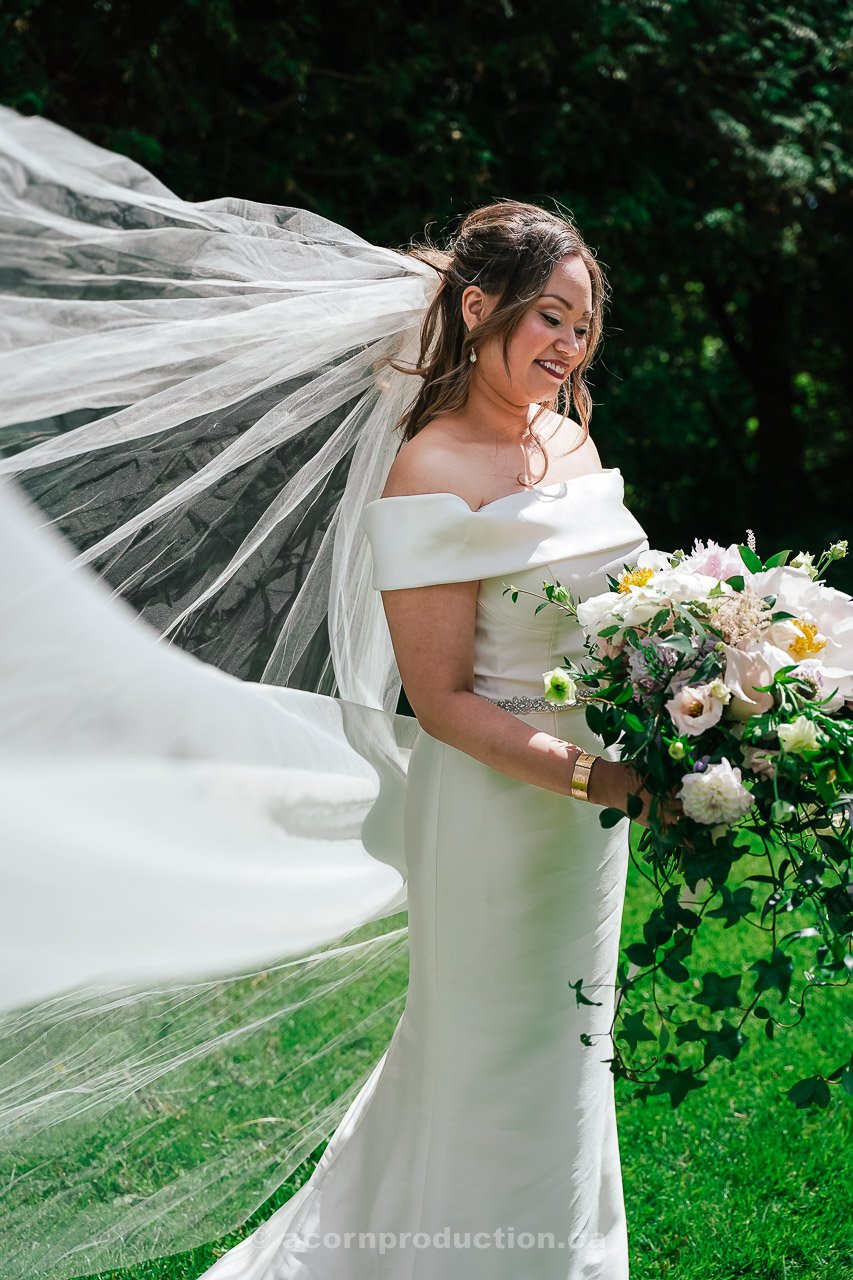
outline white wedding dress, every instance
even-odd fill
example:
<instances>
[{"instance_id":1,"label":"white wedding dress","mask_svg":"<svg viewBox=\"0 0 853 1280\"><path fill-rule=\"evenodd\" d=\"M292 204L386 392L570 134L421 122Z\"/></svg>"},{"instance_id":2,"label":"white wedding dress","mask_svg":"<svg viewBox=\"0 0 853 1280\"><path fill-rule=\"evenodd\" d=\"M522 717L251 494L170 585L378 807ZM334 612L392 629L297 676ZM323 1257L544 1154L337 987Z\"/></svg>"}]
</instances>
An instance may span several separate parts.
<instances>
[{"instance_id":1,"label":"white wedding dress","mask_svg":"<svg viewBox=\"0 0 853 1280\"><path fill-rule=\"evenodd\" d=\"M622 1280L628 1269L608 1041L627 856L628 822L602 831L595 806L512 779L429 735L396 710L400 681L378 591L455 580L479 581L474 692L489 698L542 697L542 672L585 654L578 627L554 605L535 612L545 578L559 579L583 600L648 545L615 468L509 495L475 511L452 493L379 498L415 388L410 368L441 277L426 261L372 244L310 211L231 197L185 202L139 165L43 119L0 108L0 260L6 292L0 314L0 859L5 924L0 936L0 1247L8 1280L66 1280L184 1251L224 1235L261 1206L328 1133L335 1131L307 1185L206 1273L220 1280ZM524 715L531 726L600 750L579 708ZM392 1007L384 1055L356 1048ZM291 1016L306 1011L311 1030L289 1037ZM266 1029L282 1037L266 1058Z\"/></svg>"},{"instance_id":2,"label":"white wedding dress","mask_svg":"<svg viewBox=\"0 0 853 1280\"><path fill-rule=\"evenodd\" d=\"M408 870L410 976L406 1004L387 1050L355 1098L306 1184L265 1223L203 1273L211 1280L625 1280L629 1265L608 1042L628 854L628 823L602 830L599 807L513 779L421 730L409 758L405 800L405 860ZM642 528L623 503L624 481L618 467L504 496L474 512L456 494L436 493L376 499L363 514L374 558L373 586L383 590L479 579L473 692L491 699L543 696L542 672L585 655L579 626L554 604L539 611L543 580L559 580L581 599L607 589L606 578L649 546ZM524 722L600 754L603 747L577 708L527 712ZM595 1005L578 1004L571 985L580 981ZM522 592L513 603L508 585Z\"/></svg>"}]
</instances>

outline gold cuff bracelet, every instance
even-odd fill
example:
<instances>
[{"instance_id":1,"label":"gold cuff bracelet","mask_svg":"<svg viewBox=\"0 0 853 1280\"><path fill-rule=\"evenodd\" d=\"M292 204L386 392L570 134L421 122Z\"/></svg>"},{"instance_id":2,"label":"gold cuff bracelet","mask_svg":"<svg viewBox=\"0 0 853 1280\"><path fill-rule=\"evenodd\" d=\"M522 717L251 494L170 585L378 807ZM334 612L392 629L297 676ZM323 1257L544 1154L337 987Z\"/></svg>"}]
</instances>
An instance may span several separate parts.
<instances>
[{"instance_id":1,"label":"gold cuff bracelet","mask_svg":"<svg viewBox=\"0 0 853 1280\"><path fill-rule=\"evenodd\" d=\"M593 764L600 756L581 751L575 761L571 777L571 796L579 799L588 800L588 791L589 775Z\"/></svg>"}]
</instances>

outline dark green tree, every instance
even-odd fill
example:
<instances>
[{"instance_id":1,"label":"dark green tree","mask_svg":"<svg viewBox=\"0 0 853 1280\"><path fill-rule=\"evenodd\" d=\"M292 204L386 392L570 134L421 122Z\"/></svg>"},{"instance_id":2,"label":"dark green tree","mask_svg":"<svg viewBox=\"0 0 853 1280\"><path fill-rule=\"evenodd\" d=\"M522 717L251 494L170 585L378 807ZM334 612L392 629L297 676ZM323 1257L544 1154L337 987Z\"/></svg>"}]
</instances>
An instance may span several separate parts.
<instances>
[{"instance_id":1,"label":"dark green tree","mask_svg":"<svg viewBox=\"0 0 853 1280\"><path fill-rule=\"evenodd\" d=\"M807 0L795 7L763 0L597 0L583 9L503 0L460 0L409 16L397 6L362 7L348 0L256 6L220 0L135 4L130 0L91 0L85 5L8 0L0 20L0 95L8 105L49 116L108 148L129 153L188 200L225 195L312 208L379 242L396 245L447 228L468 208L505 195L569 208L605 266L613 288L603 353L592 376L599 412L592 429L606 465L618 460L630 484L629 499L656 546L689 545L694 536L741 541L750 526L764 555L783 546L819 548L847 534L844 517L853 433L850 368L843 345L852 280L841 228L850 207L850 8L844 0ZM850 568L841 565L835 585L853 586Z\"/></svg>"}]
</instances>

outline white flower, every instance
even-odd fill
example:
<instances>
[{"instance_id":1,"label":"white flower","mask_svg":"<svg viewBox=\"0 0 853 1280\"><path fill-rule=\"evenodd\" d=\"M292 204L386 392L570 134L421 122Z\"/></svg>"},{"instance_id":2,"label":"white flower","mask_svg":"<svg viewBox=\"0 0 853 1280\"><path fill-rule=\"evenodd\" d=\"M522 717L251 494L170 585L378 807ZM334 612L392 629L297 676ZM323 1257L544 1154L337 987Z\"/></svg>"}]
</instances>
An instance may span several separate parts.
<instances>
[{"instance_id":1,"label":"white flower","mask_svg":"<svg viewBox=\"0 0 853 1280\"><path fill-rule=\"evenodd\" d=\"M592 596L577 605L577 619L588 635L595 636L606 627L615 624L622 629L629 626L640 627L647 622L670 601L686 602L707 600L711 591L719 588L717 578L685 570L678 566L670 568L667 562L644 583L632 583L623 574L624 588L617 591L609 591ZM661 553L643 552L638 559L660 557ZM732 588L723 583L723 593L732 594ZM653 570L653 562L637 567ZM618 640L618 633L614 633L614 640Z\"/></svg>"},{"instance_id":2,"label":"white flower","mask_svg":"<svg viewBox=\"0 0 853 1280\"><path fill-rule=\"evenodd\" d=\"M715 698L719 699L722 703L726 704L731 700L732 692L721 678L718 677L708 683L707 687L710 694Z\"/></svg>"},{"instance_id":3,"label":"white flower","mask_svg":"<svg viewBox=\"0 0 853 1280\"><path fill-rule=\"evenodd\" d=\"M652 586L633 588L628 592L621 595L621 604L618 610L617 618L624 627L630 626L640 628L650 621L666 603L666 597L658 595Z\"/></svg>"},{"instance_id":4,"label":"white flower","mask_svg":"<svg viewBox=\"0 0 853 1280\"><path fill-rule=\"evenodd\" d=\"M723 677L725 684L732 692L727 714L734 720L743 721L754 715L769 711L773 705L772 694L767 691L760 692L756 686L771 684L775 671L789 662L788 655L766 641L750 642L748 647L740 648L724 643L726 666Z\"/></svg>"},{"instance_id":5,"label":"white flower","mask_svg":"<svg viewBox=\"0 0 853 1280\"><path fill-rule=\"evenodd\" d=\"M723 702L710 691L710 684L683 684L675 690L674 695L664 704L679 733L696 736L718 722L722 714Z\"/></svg>"},{"instance_id":6,"label":"white flower","mask_svg":"<svg viewBox=\"0 0 853 1280\"><path fill-rule=\"evenodd\" d=\"M782 649L791 657L802 658L820 653L825 649L827 637L820 632L816 623L811 618L788 618L771 624L767 629L766 635L769 642Z\"/></svg>"},{"instance_id":7,"label":"white flower","mask_svg":"<svg viewBox=\"0 0 853 1280\"><path fill-rule=\"evenodd\" d=\"M822 741L822 737L814 721L801 714L797 719L787 724L779 725L777 731L783 750L800 755L805 751L818 749Z\"/></svg>"},{"instance_id":8,"label":"white flower","mask_svg":"<svg viewBox=\"0 0 853 1280\"><path fill-rule=\"evenodd\" d=\"M752 794L742 785L740 769L732 766L728 759L724 758L720 763L709 765L704 771L690 773L683 777L677 796L682 802L684 814L695 821L711 826L723 823L729 825L741 818L753 805Z\"/></svg>"},{"instance_id":9,"label":"white flower","mask_svg":"<svg viewBox=\"0 0 853 1280\"><path fill-rule=\"evenodd\" d=\"M577 684L563 668L556 668L542 674L545 687L545 697L549 701L560 705L564 704L575 705L577 701L576 694Z\"/></svg>"},{"instance_id":10,"label":"white flower","mask_svg":"<svg viewBox=\"0 0 853 1280\"><path fill-rule=\"evenodd\" d=\"M636 563L638 568L643 569L651 569L656 572L662 570L669 570L672 566L671 561L672 557L671 553L666 553L656 550L650 550L641 551L637 557Z\"/></svg>"},{"instance_id":11,"label":"white flower","mask_svg":"<svg viewBox=\"0 0 853 1280\"><path fill-rule=\"evenodd\" d=\"M818 575L814 565L814 559L813 554L803 551L801 551L788 562L789 567L804 569L809 575L813 579Z\"/></svg>"},{"instance_id":12,"label":"white flower","mask_svg":"<svg viewBox=\"0 0 853 1280\"><path fill-rule=\"evenodd\" d=\"M577 605L576 610L578 622L588 634L594 636L606 627L620 621L617 610L621 598L620 593L608 591L591 597Z\"/></svg>"},{"instance_id":13,"label":"white flower","mask_svg":"<svg viewBox=\"0 0 853 1280\"><path fill-rule=\"evenodd\" d=\"M710 592L718 588L718 581L716 577L679 566L657 573L645 587L632 588L632 594L653 591L659 602L665 599L682 602L707 599ZM734 591L728 584L722 583L723 594L730 594Z\"/></svg>"},{"instance_id":14,"label":"white flower","mask_svg":"<svg viewBox=\"0 0 853 1280\"><path fill-rule=\"evenodd\" d=\"M824 667L817 659L809 658L802 661L788 674L792 677L801 676L805 679L814 692L814 698L819 701L828 697L822 708L827 714L831 714L841 708L844 704L844 698L838 691L833 692L834 686L832 681L828 677L829 669Z\"/></svg>"},{"instance_id":15,"label":"white flower","mask_svg":"<svg viewBox=\"0 0 853 1280\"><path fill-rule=\"evenodd\" d=\"M830 689L836 689L844 700L853 700L853 597L824 583L812 581L806 570L779 566L754 575L753 584L762 594L776 596L775 610L789 612L798 621L793 630L784 623L774 624L769 638L782 656L781 666L817 656Z\"/></svg>"},{"instance_id":16,"label":"white flower","mask_svg":"<svg viewBox=\"0 0 853 1280\"><path fill-rule=\"evenodd\" d=\"M749 573L740 554L737 543L724 547L710 539L707 544L696 538L690 553L682 561L684 567L697 572L710 575L722 581L737 574L748 578Z\"/></svg>"}]
</instances>

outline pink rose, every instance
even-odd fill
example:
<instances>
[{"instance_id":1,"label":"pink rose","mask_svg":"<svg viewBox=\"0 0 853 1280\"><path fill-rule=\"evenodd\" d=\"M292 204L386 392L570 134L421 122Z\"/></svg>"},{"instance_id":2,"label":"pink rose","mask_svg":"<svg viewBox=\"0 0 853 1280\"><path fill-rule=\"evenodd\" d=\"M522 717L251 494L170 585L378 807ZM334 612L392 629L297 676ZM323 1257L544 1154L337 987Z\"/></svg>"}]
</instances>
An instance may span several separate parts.
<instances>
[{"instance_id":1,"label":"pink rose","mask_svg":"<svg viewBox=\"0 0 853 1280\"><path fill-rule=\"evenodd\" d=\"M687 684L680 685L665 706L679 733L697 736L718 722L721 717L724 703L711 692L709 684Z\"/></svg>"}]
</instances>

